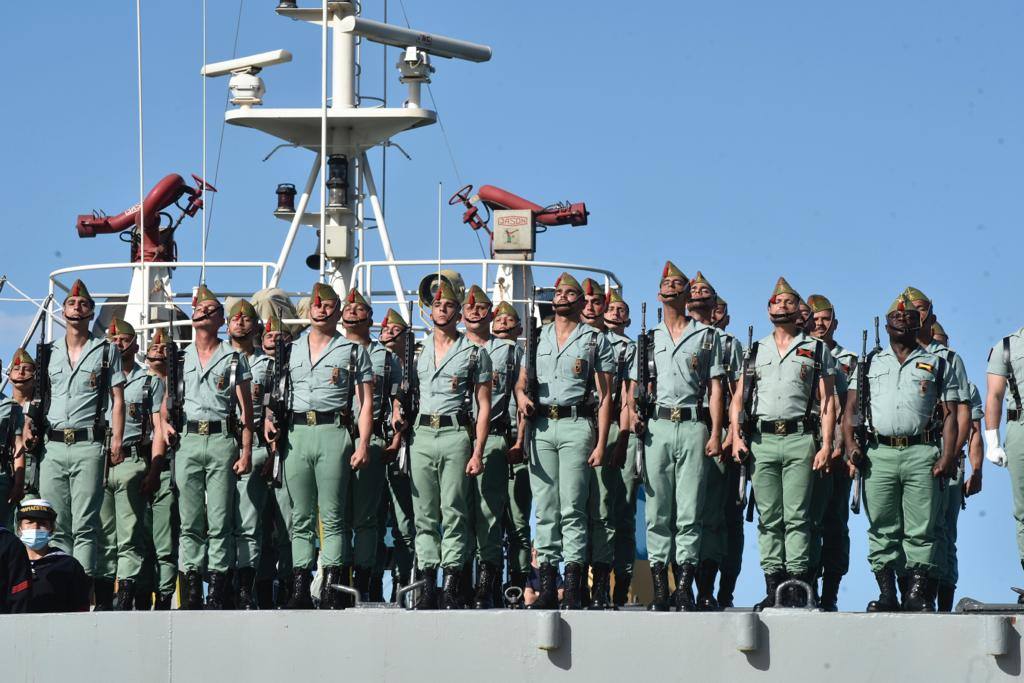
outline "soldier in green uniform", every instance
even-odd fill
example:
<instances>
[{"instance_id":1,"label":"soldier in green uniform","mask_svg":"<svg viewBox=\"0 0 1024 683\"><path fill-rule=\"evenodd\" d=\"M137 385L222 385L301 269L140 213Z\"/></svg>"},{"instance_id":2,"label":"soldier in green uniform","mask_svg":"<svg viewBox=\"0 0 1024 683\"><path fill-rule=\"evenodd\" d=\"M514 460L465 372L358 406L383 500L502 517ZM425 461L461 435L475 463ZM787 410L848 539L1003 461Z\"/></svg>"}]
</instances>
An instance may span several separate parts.
<instances>
[{"instance_id":1,"label":"soldier in green uniform","mask_svg":"<svg viewBox=\"0 0 1024 683\"><path fill-rule=\"evenodd\" d=\"M762 568L765 574L766 596L755 608L775 607L777 586L788 578L814 583L810 573L810 554L812 477L826 466L831 456L835 419L833 395L834 389L834 363L823 342L807 336L798 326L800 296L781 276L768 303L769 317L775 329L750 350L755 376L749 392L745 387L747 377L741 378L733 398L730 417L734 458L741 458L749 451L753 463L752 484L759 515L759 542ZM804 606L805 598L791 592L782 606ZM744 406L745 391L752 397L749 406ZM814 419L814 405L819 404L819 419ZM747 429L740 429L746 420Z\"/></svg>"},{"instance_id":2,"label":"soldier in green uniform","mask_svg":"<svg viewBox=\"0 0 1024 683\"><path fill-rule=\"evenodd\" d=\"M38 497L39 475L39 461L38 454L41 449L42 438L33 438L33 431L38 431L40 426L28 424L27 415L29 406L34 396L35 388L35 361L24 348L18 348L8 369L8 375L12 388L11 399L20 406L27 423L23 438L24 447L22 452L24 461L23 489L18 499Z\"/></svg>"},{"instance_id":3,"label":"soldier in green uniform","mask_svg":"<svg viewBox=\"0 0 1024 683\"><path fill-rule=\"evenodd\" d=\"M392 565L392 601L396 596L397 587L409 585L412 577L415 534L410 476L402 471L392 454L386 463L385 490L378 515L378 538L373 581L370 586L383 597L383 575L386 565ZM401 360L404 356L408 324L394 309L388 309L382 321L378 341L399 359L399 382L405 377ZM387 529L390 528L393 545L390 557L384 542ZM396 429L394 439L388 450L397 451L402 436Z\"/></svg>"},{"instance_id":4,"label":"soldier in green uniform","mask_svg":"<svg viewBox=\"0 0 1024 683\"><path fill-rule=\"evenodd\" d=\"M227 573L231 567L235 552L234 515L237 477L250 473L252 452L251 374L246 356L234 350L230 343L219 338L217 334L226 321L223 306L205 285L199 285L193 297L193 343L185 350L183 360L185 430L175 457L175 479L179 488L180 554L186 577L188 609L203 609L202 570L205 563L209 573L209 589L206 609L223 609L228 599ZM236 430L241 427L241 450L235 438ZM236 426L236 409L242 415Z\"/></svg>"},{"instance_id":5,"label":"soldier in green uniform","mask_svg":"<svg viewBox=\"0 0 1024 683\"><path fill-rule=\"evenodd\" d=\"M251 388L253 431L253 446L252 467L250 472L239 477L235 484L237 493L233 504L235 557L233 571L229 573L229 605L246 610L255 608L255 578L261 555L263 537L262 524L263 510L270 492L265 469L269 457L262 436L263 405L270 383L271 358L257 346L260 320L256 311L250 302L243 299L235 302L229 311L228 332L232 348L247 360L252 377Z\"/></svg>"},{"instance_id":6,"label":"soldier in green uniform","mask_svg":"<svg viewBox=\"0 0 1024 683\"><path fill-rule=\"evenodd\" d=\"M491 325L493 318L492 303L484 290L474 284L469 290L462 308L462 314L468 341L485 350L491 361L491 406L487 440L483 452L482 472L473 480L470 515L477 548L478 570L474 606L477 610L494 608L494 596L501 578L502 556L502 524L509 503L510 457L516 415L513 397L514 388L522 358L522 352L515 342L492 336Z\"/></svg>"},{"instance_id":7,"label":"soldier in green uniform","mask_svg":"<svg viewBox=\"0 0 1024 683\"><path fill-rule=\"evenodd\" d=\"M128 323L116 317L111 322L106 336L120 353L124 381L123 388L126 414L122 450L123 460L117 465L110 465L104 488L104 496L100 514L103 538L96 575L112 582L117 578L116 610L134 610L147 547L145 524L146 497L157 489L158 479L147 476L147 470L158 472L165 455L162 422L160 414L165 385L135 361L139 349L135 329Z\"/></svg>"},{"instance_id":8,"label":"soldier in green uniform","mask_svg":"<svg viewBox=\"0 0 1024 683\"><path fill-rule=\"evenodd\" d=\"M0 526L14 531L16 509L23 496L25 479L25 458L23 436L25 418L20 404L15 400L0 394ZM15 361L19 361L16 354Z\"/></svg>"},{"instance_id":9,"label":"soldier in green uniform","mask_svg":"<svg viewBox=\"0 0 1024 683\"><path fill-rule=\"evenodd\" d=\"M956 531L955 526L961 502L961 481L957 479L942 487L936 533L936 560L933 575L929 577L928 588L929 602L935 602L937 594L941 592L941 601L951 609L958 575L955 544ZM955 374L959 391L955 413L956 432L955 453L961 453L965 450L970 430L970 401L969 381L963 360L956 352L936 342L932 337L932 327L936 320L933 303L921 290L909 286L906 291L915 308L921 313L921 328L918 334L918 341L926 350L943 356ZM956 476L956 467L950 473Z\"/></svg>"},{"instance_id":10,"label":"soldier in green uniform","mask_svg":"<svg viewBox=\"0 0 1024 683\"><path fill-rule=\"evenodd\" d=\"M723 511L722 516L725 538L725 548L719 569L719 587L716 601L721 609L734 607L734 592L741 569L744 544L744 509L740 504L738 493L742 467L731 456L732 450L731 437L727 434L723 447L725 470L723 487L725 494L721 499ZM719 330L722 347L723 390L725 405L730 406L742 369L743 348L740 340L726 330L730 322L727 301L716 294L711 316L712 324ZM726 423L725 430L731 433ZM705 510L709 507L706 501Z\"/></svg>"},{"instance_id":11,"label":"soldier in green uniform","mask_svg":"<svg viewBox=\"0 0 1024 683\"><path fill-rule=\"evenodd\" d=\"M617 445L610 455L609 465L602 468L606 487L610 493L614 534L613 569L615 577L611 603L615 608L625 605L628 599L636 553L636 516L638 480L635 474L636 436L632 431L632 414L630 402L635 386L635 378L632 373L636 352L636 343L624 333L630 322L629 308L618 288L609 292L604 317L608 340L612 346L617 369L612 381L613 416L618 415L619 424L613 422L609 430L609 442ZM628 435L623 443L621 436L623 430Z\"/></svg>"},{"instance_id":12,"label":"soldier in green uniform","mask_svg":"<svg viewBox=\"0 0 1024 683\"><path fill-rule=\"evenodd\" d=\"M509 585L525 591L531 568L531 535L530 516L533 498L530 485L528 464L521 451L513 456L510 448L510 474L507 484L507 502L503 523L503 529L508 545ZM523 332L518 310L508 302L501 302L495 308L491 327L494 337L514 344ZM512 426L514 441L518 443L518 436L523 427L516 403L515 391L513 386L508 395L508 411L510 419L515 420ZM523 351L520 346L516 352L521 359Z\"/></svg>"},{"instance_id":13,"label":"soldier in green uniform","mask_svg":"<svg viewBox=\"0 0 1024 683\"><path fill-rule=\"evenodd\" d=\"M696 607L692 591L701 549L706 480L709 458L721 457L723 414L722 391L722 349L716 329L687 315L687 304L690 298L690 280L669 260L663 268L658 297L662 304L664 319L642 343L648 344L653 366L650 390L654 406L649 423L636 425L645 444L645 483L647 543L654 593L650 611L669 610L668 567L672 563L677 589L671 599L677 611L693 611ZM705 395L709 396L706 410L703 405ZM639 368L635 367L632 374L639 377Z\"/></svg>"},{"instance_id":14,"label":"soldier in green uniform","mask_svg":"<svg viewBox=\"0 0 1024 683\"><path fill-rule=\"evenodd\" d=\"M844 452L841 434L837 433L832 444L832 455L828 465L815 480L812 504L812 533L811 562L812 576L816 579L821 574L822 582L819 603L824 611L836 611L840 582L849 569L849 499L852 483L847 467L841 464ZM857 361L857 355L835 342L834 335L839 323L833 305L827 297L814 293L807 300L811 313L811 336L826 342L835 364L836 412L838 421L841 417L848 389L849 377Z\"/></svg>"},{"instance_id":15,"label":"soldier in green uniform","mask_svg":"<svg viewBox=\"0 0 1024 683\"><path fill-rule=\"evenodd\" d=\"M928 580L935 567L936 520L940 509L940 480L955 467L956 403L960 392L954 370L942 355L925 350L918 342L921 315L905 292L899 295L886 313L886 330L890 339L890 346L872 355L867 370L870 410L864 418L868 444L866 454L854 435L860 366L856 367L850 379L843 430L851 465L863 468L865 509L869 524L869 560L880 589L879 598L868 605L868 612L896 611L901 608L896 596L895 573L909 572L909 581L903 604L904 611L935 611L928 594ZM941 434L942 452L938 446Z\"/></svg>"},{"instance_id":16,"label":"soldier in green uniform","mask_svg":"<svg viewBox=\"0 0 1024 683\"><path fill-rule=\"evenodd\" d=\"M395 402L402 371L398 357L379 342L371 339L372 309L365 299L356 289L351 289L342 313L342 321L347 338L362 346L368 352L373 374L373 434L368 448L369 463L352 475L351 517L349 521L353 536L354 586L360 593L362 600L369 600L372 576L377 554L378 515L384 490L387 462L397 448L399 435L391 435L387 423L396 410Z\"/></svg>"},{"instance_id":17,"label":"soldier in green uniform","mask_svg":"<svg viewBox=\"0 0 1024 683\"><path fill-rule=\"evenodd\" d=\"M103 481L106 464L119 465L124 457L121 448L125 414L123 391L124 377L121 366L121 356L107 341L93 336L89 330L95 311L95 303L83 282L76 280L63 304L63 315L66 322L66 336L53 342L49 366L50 403L46 418L48 430L41 457L40 490L42 497L51 501L58 515L52 544L70 553L82 564L87 575L93 578L97 605L106 606L112 602L113 584L98 578L96 573L101 541L100 509L103 501ZM105 433L97 433L105 426L111 430L109 454L104 449ZM106 423L107 405L111 407L111 421ZM100 394L109 390L110 399Z\"/></svg>"},{"instance_id":18,"label":"soldier in green uniform","mask_svg":"<svg viewBox=\"0 0 1024 683\"><path fill-rule=\"evenodd\" d=\"M425 337L417 360L420 412L412 430L411 459L412 496L416 530L416 562L427 584L416 604L416 609L434 609L436 605L436 585L438 566L443 567L444 581L441 607L455 610L463 606L460 596L463 568L470 558L472 532L469 522L470 478L481 474L490 424L492 365L488 354L457 331L461 302L447 282L442 281L436 290L430 314L435 331ZM475 423L472 413L474 398L477 408Z\"/></svg>"},{"instance_id":19,"label":"soldier in green uniform","mask_svg":"<svg viewBox=\"0 0 1024 683\"><path fill-rule=\"evenodd\" d=\"M552 303L555 319L542 327L536 350L537 397L527 396L527 358L523 362L516 388L518 408L530 422L529 437L523 439L530 459L531 487L536 503L536 546L539 564L540 589L538 598L531 607L537 609L557 609L557 567L560 562L566 562L562 608L581 609L583 567L587 560L588 538L588 500L592 470L602 463L607 447L608 432L612 420L611 379L616 367L611 345L600 331L581 323L580 315L584 305L584 293L578 281L566 272L555 281ZM595 388L598 403L592 403Z\"/></svg>"},{"instance_id":20,"label":"soldier in green uniform","mask_svg":"<svg viewBox=\"0 0 1024 683\"><path fill-rule=\"evenodd\" d=\"M351 541L346 532L346 508L350 503L351 473L367 465L369 444L372 436L372 370L369 355L360 345L346 338L338 329L343 307L338 294L328 285L317 283L313 286L310 312L311 326L308 334L294 343L290 354L289 367L292 389L293 414L287 440L285 476L292 503L292 530L293 584L288 609L307 609L311 607L310 589L313 570L317 563L315 544L318 512L322 531L321 562L324 571L319 606L326 609L343 609L347 601L330 587L337 584L348 585L351 579L343 574L343 567L351 567ZM265 429L268 440L275 441L278 437L268 419ZM360 408L357 416L352 410L357 394Z\"/></svg>"}]
</instances>

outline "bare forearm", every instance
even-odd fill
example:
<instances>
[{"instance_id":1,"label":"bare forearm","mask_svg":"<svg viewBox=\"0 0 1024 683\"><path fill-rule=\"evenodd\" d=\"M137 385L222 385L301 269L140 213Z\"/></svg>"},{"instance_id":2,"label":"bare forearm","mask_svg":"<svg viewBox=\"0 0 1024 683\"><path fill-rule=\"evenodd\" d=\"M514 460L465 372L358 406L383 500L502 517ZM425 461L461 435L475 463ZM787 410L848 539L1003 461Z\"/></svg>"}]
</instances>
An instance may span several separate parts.
<instances>
[{"instance_id":1,"label":"bare forearm","mask_svg":"<svg viewBox=\"0 0 1024 683\"><path fill-rule=\"evenodd\" d=\"M711 393L709 401L709 406L711 421L711 434L720 435L724 418L724 408L722 398L722 387L721 380L714 379L711 385Z\"/></svg>"}]
</instances>

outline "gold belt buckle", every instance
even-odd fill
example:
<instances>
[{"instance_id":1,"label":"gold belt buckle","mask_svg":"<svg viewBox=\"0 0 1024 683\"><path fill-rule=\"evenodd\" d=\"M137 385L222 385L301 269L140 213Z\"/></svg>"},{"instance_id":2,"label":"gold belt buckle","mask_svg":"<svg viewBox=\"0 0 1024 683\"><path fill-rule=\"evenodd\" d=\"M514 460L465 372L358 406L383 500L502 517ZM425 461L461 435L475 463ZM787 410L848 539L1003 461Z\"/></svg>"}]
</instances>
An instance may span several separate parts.
<instances>
[{"instance_id":1,"label":"gold belt buckle","mask_svg":"<svg viewBox=\"0 0 1024 683\"><path fill-rule=\"evenodd\" d=\"M905 449L909 447L909 437L905 436L898 436L894 438L895 447L901 450Z\"/></svg>"},{"instance_id":2,"label":"gold belt buckle","mask_svg":"<svg viewBox=\"0 0 1024 683\"><path fill-rule=\"evenodd\" d=\"M210 433L210 422L205 420L198 421L198 435L208 436Z\"/></svg>"},{"instance_id":3,"label":"gold belt buckle","mask_svg":"<svg viewBox=\"0 0 1024 683\"><path fill-rule=\"evenodd\" d=\"M63 431L63 441L65 445L73 445L76 443L75 430L73 429L65 428Z\"/></svg>"},{"instance_id":4,"label":"gold belt buckle","mask_svg":"<svg viewBox=\"0 0 1024 683\"><path fill-rule=\"evenodd\" d=\"M557 405L549 405L548 414L549 419L555 420L559 419L559 411Z\"/></svg>"},{"instance_id":5,"label":"gold belt buckle","mask_svg":"<svg viewBox=\"0 0 1024 683\"><path fill-rule=\"evenodd\" d=\"M673 422L680 422L682 419L682 409L678 407L672 407L670 414L670 420Z\"/></svg>"},{"instance_id":6,"label":"gold belt buckle","mask_svg":"<svg viewBox=\"0 0 1024 683\"><path fill-rule=\"evenodd\" d=\"M785 420L777 420L774 424L774 431L775 435L782 436L788 435L787 425Z\"/></svg>"},{"instance_id":7,"label":"gold belt buckle","mask_svg":"<svg viewBox=\"0 0 1024 683\"><path fill-rule=\"evenodd\" d=\"M431 428L435 429L440 429L441 425L441 415L437 414L430 414L430 424Z\"/></svg>"},{"instance_id":8,"label":"gold belt buckle","mask_svg":"<svg viewBox=\"0 0 1024 683\"><path fill-rule=\"evenodd\" d=\"M317 416L316 411L306 411L306 426L316 426L317 422Z\"/></svg>"}]
</instances>

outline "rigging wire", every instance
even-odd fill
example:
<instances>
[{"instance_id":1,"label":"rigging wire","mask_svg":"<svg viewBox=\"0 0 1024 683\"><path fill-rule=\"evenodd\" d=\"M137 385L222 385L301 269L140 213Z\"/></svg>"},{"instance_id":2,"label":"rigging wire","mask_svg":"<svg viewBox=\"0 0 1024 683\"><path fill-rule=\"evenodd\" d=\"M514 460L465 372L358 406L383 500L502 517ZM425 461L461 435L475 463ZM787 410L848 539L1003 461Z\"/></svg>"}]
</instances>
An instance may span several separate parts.
<instances>
[{"instance_id":1,"label":"rigging wire","mask_svg":"<svg viewBox=\"0 0 1024 683\"><path fill-rule=\"evenodd\" d=\"M145 247L144 224L145 210L144 165L143 105L142 46L141 19L141 0L136 0L137 75L138 118L139 189L140 195L139 211L137 221L140 243L139 251L141 264L145 264Z\"/></svg>"},{"instance_id":2,"label":"rigging wire","mask_svg":"<svg viewBox=\"0 0 1024 683\"><path fill-rule=\"evenodd\" d=\"M202 82L201 131L201 139L202 155L201 164L204 181L207 176L207 88L206 77L201 75ZM208 227L206 202L202 205L201 226L202 233L201 248L201 255L200 286L206 283L206 256L208 236ZM202 37L202 63L204 67L207 62L207 1L202 0L202 9L201 29Z\"/></svg>"}]
</instances>

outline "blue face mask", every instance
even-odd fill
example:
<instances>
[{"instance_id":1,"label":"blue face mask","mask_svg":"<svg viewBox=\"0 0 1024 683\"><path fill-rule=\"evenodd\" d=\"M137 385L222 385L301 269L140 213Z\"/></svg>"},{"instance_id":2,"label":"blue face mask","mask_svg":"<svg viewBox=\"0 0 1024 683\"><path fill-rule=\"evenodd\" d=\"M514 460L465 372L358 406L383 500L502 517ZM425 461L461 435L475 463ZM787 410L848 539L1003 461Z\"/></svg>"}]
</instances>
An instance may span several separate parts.
<instances>
[{"instance_id":1,"label":"blue face mask","mask_svg":"<svg viewBox=\"0 0 1024 683\"><path fill-rule=\"evenodd\" d=\"M52 532L45 529L24 529L20 531L20 538L27 547L35 551L42 549L48 544L52 536Z\"/></svg>"}]
</instances>

